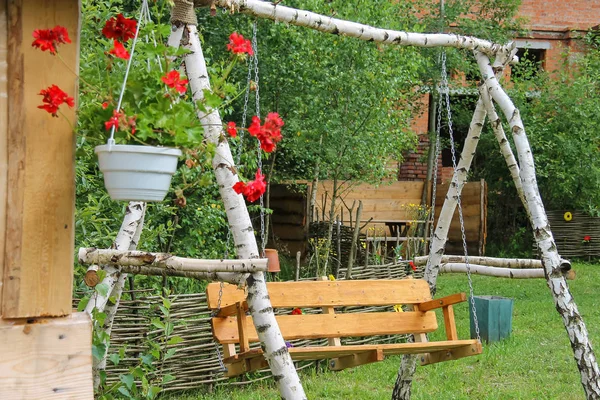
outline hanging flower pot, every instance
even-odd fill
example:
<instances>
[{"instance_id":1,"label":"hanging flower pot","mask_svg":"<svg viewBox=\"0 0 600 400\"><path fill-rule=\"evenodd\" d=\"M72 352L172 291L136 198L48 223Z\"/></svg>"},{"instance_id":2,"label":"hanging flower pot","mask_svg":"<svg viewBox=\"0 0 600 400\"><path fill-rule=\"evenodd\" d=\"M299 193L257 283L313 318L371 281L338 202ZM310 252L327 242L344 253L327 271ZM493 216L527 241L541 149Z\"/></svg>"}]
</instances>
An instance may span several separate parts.
<instances>
[{"instance_id":1,"label":"hanging flower pot","mask_svg":"<svg viewBox=\"0 0 600 400\"><path fill-rule=\"evenodd\" d=\"M265 255L268 260L268 272L275 273L280 272L280 266L278 254L277 250L273 249L265 249Z\"/></svg>"},{"instance_id":2,"label":"hanging flower pot","mask_svg":"<svg viewBox=\"0 0 600 400\"><path fill-rule=\"evenodd\" d=\"M112 200L121 200L155 202L163 200L169 189L172 176L176 172L178 158L183 153L178 149L161 147L130 145L120 145L109 144L97 146L95 150L98 156L99 166L104 175L105 186Z\"/></svg>"}]
</instances>

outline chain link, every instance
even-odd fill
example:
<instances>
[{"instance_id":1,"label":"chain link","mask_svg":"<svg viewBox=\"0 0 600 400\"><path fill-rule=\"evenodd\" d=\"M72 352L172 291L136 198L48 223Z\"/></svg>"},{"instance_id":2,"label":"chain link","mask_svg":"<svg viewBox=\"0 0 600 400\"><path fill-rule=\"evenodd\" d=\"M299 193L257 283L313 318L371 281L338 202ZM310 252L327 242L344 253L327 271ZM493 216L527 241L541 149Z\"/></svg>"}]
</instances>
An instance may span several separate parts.
<instances>
[{"instance_id":1,"label":"chain link","mask_svg":"<svg viewBox=\"0 0 600 400\"><path fill-rule=\"evenodd\" d=\"M221 280L218 295L217 307L216 308L212 313L212 317L216 317L220 311L221 309L222 298L223 296L224 282L222 281ZM219 361L221 371L227 371L227 368L225 367L221 353L219 349L219 346L216 340L213 340L215 347L216 352L218 361Z\"/></svg>"},{"instance_id":2,"label":"chain link","mask_svg":"<svg viewBox=\"0 0 600 400\"><path fill-rule=\"evenodd\" d=\"M460 192L457 197L457 202L463 248L465 259L470 296L470 305L471 305L477 340L481 342L480 333L474 298L474 291L472 279L471 270L468 254L461 197ZM442 52L441 60L442 68L442 75L441 86L445 93L445 99L447 116L447 120L451 149L452 163L454 171L457 171L456 151L455 147L449 93L449 88L447 79L446 64L446 56L445 52Z\"/></svg>"}]
</instances>

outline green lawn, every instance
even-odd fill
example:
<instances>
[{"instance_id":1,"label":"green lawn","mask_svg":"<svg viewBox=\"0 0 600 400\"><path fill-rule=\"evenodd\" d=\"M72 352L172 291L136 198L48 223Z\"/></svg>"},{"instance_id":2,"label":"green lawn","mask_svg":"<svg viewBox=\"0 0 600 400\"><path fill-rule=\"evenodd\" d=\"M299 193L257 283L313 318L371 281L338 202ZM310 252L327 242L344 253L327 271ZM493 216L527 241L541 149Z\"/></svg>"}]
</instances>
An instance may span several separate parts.
<instances>
[{"instance_id":1,"label":"green lawn","mask_svg":"<svg viewBox=\"0 0 600 400\"><path fill-rule=\"evenodd\" d=\"M474 276L475 294L504 296L514 298L513 329L511 338L495 344L485 345L483 355L418 368L413 388L413 399L562 399L584 399L584 394L569 342L561 320L555 309L548 289L544 280L513 280ZM385 361L335 373L302 372L301 378L309 399L385 399L390 397L400 359L399 357L391 357ZM600 344L600 302L598 298L600 291L600 265L574 264L578 279L569 282L573 294L586 323L593 343ZM210 395L197 392L174 395L170 399L279 399L277 390L270 379L252 385L236 388L223 388ZM461 275L441 275L439 281L439 296L468 290L466 277ZM459 337L468 339L469 331L468 308L465 303L455 308ZM433 338L443 339L443 329Z\"/></svg>"}]
</instances>

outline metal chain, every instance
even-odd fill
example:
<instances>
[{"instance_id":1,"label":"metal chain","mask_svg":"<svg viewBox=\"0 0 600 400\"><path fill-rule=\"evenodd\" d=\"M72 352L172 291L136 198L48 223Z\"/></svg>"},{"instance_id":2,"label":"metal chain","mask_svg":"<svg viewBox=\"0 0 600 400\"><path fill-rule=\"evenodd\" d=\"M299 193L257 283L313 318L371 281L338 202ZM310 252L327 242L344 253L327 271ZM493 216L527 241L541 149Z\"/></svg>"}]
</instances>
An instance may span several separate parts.
<instances>
[{"instance_id":1,"label":"metal chain","mask_svg":"<svg viewBox=\"0 0 600 400\"><path fill-rule=\"evenodd\" d=\"M256 116L260 118L260 110L259 73L258 56L257 33L257 20L255 20L253 27L252 47L254 52L254 71L255 93L256 94L255 101L255 108ZM260 251L261 257L265 257L265 249L266 245L265 234L265 218L264 195L260 195L260 236L261 244ZM260 146L260 142L257 142L257 163L258 169L262 171L262 150Z\"/></svg>"},{"instance_id":2,"label":"metal chain","mask_svg":"<svg viewBox=\"0 0 600 400\"><path fill-rule=\"evenodd\" d=\"M251 85L252 77L252 73L254 69L254 64L256 57L256 52L251 56L250 56L248 65L247 82L244 99L241 127L245 128L246 126ZM234 166L239 168L243 149L244 135L245 129L240 129L238 136L238 145L236 146L234 160L235 164ZM228 258L229 248L231 240L231 230L228 228L226 244L225 258ZM253 38L252 42L254 46L256 35L256 21L255 19L253 31Z\"/></svg>"},{"instance_id":3,"label":"metal chain","mask_svg":"<svg viewBox=\"0 0 600 400\"><path fill-rule=\"evenodd\" d=\"M457 197L457 202L463 248L465 259L470 296L470 302L472 310L477 340L481 342L480 333L474 298L474 291L468 254L462 205L460 192ZM449 91L446 68L446 55L444 51L441 58L442 64L442 76L441 85L445 93L445 98L447 117L448 128L451 147L451 152L453 168L456 173L457 169L456 153L453 130L451 109L450 104Z\"/></svg>"},{"instance_id":4,"label":"metal chain","mask_svg":"<svg viewBox=\"0 0 600 400\"><path fill-rule=\"evenodd\" d=\"M224 283L225 282L221 281L218 296L217 306L216 308L212 313L212 317L216 317L220 311L221 309L222 298L223 296ZM217 356L220 366L221 371L226 371L227 369L223 363L223 359L221 353L219 349L219 346L216 340L213 340L213 341L217 355Z\"/></svg>"}]
</instances>

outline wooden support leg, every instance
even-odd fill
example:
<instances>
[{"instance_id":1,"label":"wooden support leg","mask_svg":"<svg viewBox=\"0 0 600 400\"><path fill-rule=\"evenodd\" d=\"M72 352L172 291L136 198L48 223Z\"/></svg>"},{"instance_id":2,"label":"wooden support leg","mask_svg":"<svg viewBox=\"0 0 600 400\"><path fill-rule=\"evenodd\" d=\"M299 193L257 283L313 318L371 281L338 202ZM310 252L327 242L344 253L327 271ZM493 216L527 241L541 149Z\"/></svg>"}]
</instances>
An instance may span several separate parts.
<instances>
[{"instance_id":1,"label":"wooden support leg","mask_svg":"<svg viewBox=\"0 0 600 400\"><path fill-rule=\"evenodd\" d=\"M384 359L383 349L377 349L371 351L363 352L341 357L334 359L330 360L329 365L329 369L332 370L337 371L352 367L359 366L365 364L381 361Z\"/></svg>"}]
</instances>

